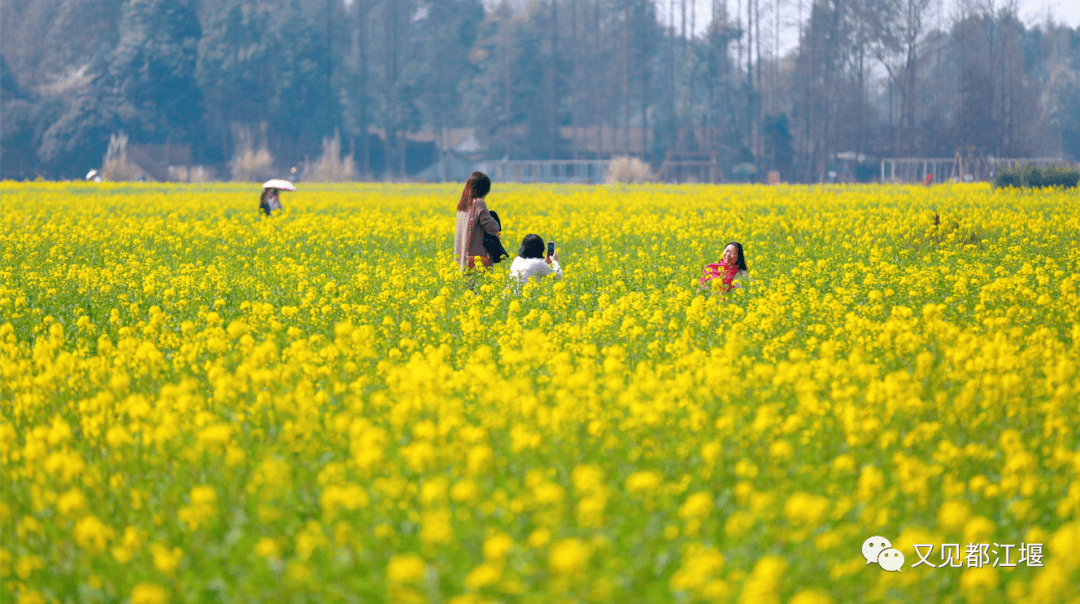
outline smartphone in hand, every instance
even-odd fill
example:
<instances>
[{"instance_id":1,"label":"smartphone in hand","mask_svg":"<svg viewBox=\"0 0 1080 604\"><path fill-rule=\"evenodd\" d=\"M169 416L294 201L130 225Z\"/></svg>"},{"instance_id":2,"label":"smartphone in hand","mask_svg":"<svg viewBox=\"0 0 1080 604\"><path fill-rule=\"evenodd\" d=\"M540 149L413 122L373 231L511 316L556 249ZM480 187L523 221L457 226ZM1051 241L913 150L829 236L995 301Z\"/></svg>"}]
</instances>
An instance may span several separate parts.
<instances>
[{"instance_id":1,"label":"smartphone in hand","mask_svg":"<svg viewBox=\"0 0 1080 604\"><path fill-rule=\"evenodd\" d=\"M550 257L554 255L555 251L555 243L554 241L551 241L547 242L547 256Z\"/></svg>"}]
</instances>

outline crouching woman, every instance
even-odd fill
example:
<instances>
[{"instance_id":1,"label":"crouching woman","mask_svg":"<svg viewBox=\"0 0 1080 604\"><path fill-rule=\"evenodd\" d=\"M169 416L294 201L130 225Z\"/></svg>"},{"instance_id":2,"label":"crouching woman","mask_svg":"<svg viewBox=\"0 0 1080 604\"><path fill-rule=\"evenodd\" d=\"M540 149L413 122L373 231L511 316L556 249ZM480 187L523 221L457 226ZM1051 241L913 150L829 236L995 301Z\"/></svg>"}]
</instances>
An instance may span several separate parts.
<instances>
[{"instance_id":1,"label":"crouching woman","mask_svg":"<svg viewBox=\"0 0 1080 604\"><path fill-rule=\"evenodd\" d=\"M554 275L553 279L558 280L562 278L562 273L557 254L552 250L550 254L546 253L544 240L538 234L528 234L523 240L517 256L510 267L510 276L523 284L534 278L538 283L544 276Z\"/></svg>"}]
</instances>

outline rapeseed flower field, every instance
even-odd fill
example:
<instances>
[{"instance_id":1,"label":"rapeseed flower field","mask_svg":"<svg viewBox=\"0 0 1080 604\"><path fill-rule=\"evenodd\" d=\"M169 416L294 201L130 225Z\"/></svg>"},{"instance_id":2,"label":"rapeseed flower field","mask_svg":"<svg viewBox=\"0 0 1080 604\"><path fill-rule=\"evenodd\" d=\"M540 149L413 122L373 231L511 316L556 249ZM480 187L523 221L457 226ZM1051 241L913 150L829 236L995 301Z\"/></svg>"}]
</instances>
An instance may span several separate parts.
<instances>
[{"instance_id":1,"label":"rapeseed flower field","mask_svg":"<svg viewBox=\"0 0 1080 604\"><path fill-rule=\"evenodd\" d=\"M926 187L495 186L487 205L501 213L508 250L530 231L557 242L565 278L508 288L506 262L467 279L460 274L451 250L458 185L302 185L269 220L257 212L257 190L235 185L208 186L0 183L0 600L6 602L403 602L707 602L816 604L854 602L1076 602L1080 588L1080 199L1075 192L1006 190L964 185ZM697 277L731 239L744 243L752 279L730 294L698 290ZM904 555L899 573L863 558L880 536Z\"/></svg>"}]
</instances>

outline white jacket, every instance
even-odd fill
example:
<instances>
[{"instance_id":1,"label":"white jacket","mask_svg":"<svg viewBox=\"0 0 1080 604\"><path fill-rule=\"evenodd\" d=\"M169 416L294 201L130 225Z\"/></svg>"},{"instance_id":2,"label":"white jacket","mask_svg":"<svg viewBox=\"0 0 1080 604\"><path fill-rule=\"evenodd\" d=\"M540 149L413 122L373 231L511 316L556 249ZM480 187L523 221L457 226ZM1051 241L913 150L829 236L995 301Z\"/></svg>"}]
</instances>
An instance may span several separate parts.
<instances>
[{"instance_id":1,"label":"white jacket","mask_svg":"<svg viewBox=\"0 0 1080 604\"><path fill-rule=\"evenodd\" d=\"M510 273L511 277L517 279L523 283L534 277L538 283L544 275L554 274L554 279L559 280L562 276L561 268L557 260L553 260L549 265L544 258L530 258L516 257L513 262L510 268Z\"/></svg>"}]
</instances>

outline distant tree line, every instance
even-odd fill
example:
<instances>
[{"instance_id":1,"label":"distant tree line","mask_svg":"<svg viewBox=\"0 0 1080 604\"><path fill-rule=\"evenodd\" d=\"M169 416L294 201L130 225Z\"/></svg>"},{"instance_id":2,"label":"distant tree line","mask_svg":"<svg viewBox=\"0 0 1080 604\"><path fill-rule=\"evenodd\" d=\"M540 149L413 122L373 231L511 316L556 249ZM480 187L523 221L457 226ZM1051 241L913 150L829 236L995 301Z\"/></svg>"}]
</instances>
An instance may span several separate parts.
<instances>
[{"instance_id":1,"label":"distant tree line","mask_svg":"<svg viewBox=\"0 0 1080 604\"><path fill-rule=\"evenodd\" d=\"M414 169L407 134L430 130L441 144L449 128L472 127L492 158L556 159L632 154L630 130L649 133L643 158L658 167L668 152L714 151L725 166L744 163L779 172L786 181L821 182L840 157L987 155L1003 157L1058 156L1080 160L1080 29L1048 24L1028 28L1017 17L1014 4L964 0L946 11L942 0L713 0L706 15L686 0L538 0L486 5L480 0L7 0L0 6L0 175L4 178L76 178L100 163L111 134L122 131L139 144L189 144L195 163L225 166L235 153L238 128L266 128L268 147L281 168L318 156L323 138L336 133L366 178L406 178ZM624 149L583 146L580 132L623 132ZM780 23L799 10L798 45L787 52L780 48ZM874 165L868 160L857 169L868 178Z\"/></svg>"}]
</instances>

